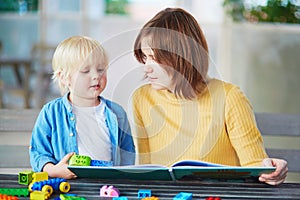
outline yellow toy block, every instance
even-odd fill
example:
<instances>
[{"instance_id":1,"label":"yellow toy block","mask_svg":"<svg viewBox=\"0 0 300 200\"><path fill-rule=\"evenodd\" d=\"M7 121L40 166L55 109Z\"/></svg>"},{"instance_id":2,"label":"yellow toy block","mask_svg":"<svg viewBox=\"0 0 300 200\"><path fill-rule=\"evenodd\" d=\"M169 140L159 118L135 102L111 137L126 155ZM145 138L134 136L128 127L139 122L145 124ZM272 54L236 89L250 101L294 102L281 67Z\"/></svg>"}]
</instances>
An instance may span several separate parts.
<instances>
[{"instance_id":1,"label":"yellow toy block","mask_svg":"<svg viewBox=\"0 0 300 200\"><path fill-rule=\"evenodd\" d=\"M34 191L30 193L30 200L45 200L49 198L50 196L51 195L47 192L43 191Z\"/></svg>"},{"instance_id":2,"label":"yellow toy block","mask_svg":"<svg viewBox=\"0 0 300 200\"><path fill-rule=\"evenodd\" d=\"M48 173L46 172L35 172L32 176L32 180L33 184L35 182L43 181L44 180L48 180Z\"/></svg>"}]
</instances>

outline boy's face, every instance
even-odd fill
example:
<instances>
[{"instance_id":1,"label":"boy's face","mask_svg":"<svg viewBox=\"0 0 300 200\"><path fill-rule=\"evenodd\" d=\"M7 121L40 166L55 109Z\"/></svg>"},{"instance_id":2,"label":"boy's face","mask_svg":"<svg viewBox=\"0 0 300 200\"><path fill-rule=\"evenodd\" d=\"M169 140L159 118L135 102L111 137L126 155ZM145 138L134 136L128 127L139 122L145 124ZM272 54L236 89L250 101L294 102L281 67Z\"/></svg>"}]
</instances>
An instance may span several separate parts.
<instances>
[{"instance_id":1,"label":"boy's face","mask_svg":"<svg viewBox=\"0 0 300 200\"><path fill-rule=\"evenodd\" d=\"M95 106L99 104L98 97L106 87L107 79L106 67L103 63L101 59L98 55L90 55L84 62L79 69L75 71L70 75L68 87L69 87L71 102L79 106Z\"/></svg>"}]
</instances>

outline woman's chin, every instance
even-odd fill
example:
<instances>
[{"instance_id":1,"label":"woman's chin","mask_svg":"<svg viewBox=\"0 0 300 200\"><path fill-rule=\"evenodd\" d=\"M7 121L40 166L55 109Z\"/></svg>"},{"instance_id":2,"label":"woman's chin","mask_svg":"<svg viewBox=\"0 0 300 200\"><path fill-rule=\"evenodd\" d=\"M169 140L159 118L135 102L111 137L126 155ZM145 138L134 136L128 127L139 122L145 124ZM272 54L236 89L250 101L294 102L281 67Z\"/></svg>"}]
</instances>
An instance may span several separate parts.
<instances>
[{"instance_id":1,"label":"woman's chin","mask_svg":"<svg viewBox=\"0 0 300 200\"><path fill-rule=\"evenodd\" d=\"M157 84L155 84L151 83L152 88L156 90L163 90L167 89L167 88L161 85Z\"/></svg>"}]
</instances>

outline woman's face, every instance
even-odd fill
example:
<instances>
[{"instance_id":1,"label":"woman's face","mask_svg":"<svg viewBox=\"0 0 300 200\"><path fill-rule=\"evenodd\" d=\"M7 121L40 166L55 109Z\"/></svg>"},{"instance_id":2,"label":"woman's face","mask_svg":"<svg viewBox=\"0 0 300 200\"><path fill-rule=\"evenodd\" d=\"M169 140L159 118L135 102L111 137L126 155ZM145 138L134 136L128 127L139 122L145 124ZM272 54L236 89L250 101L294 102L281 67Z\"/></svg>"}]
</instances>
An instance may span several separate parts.
<instances>
[{"instance_id":1,"label":"woman's face","mask_svg":"<svg viewBox=\"0 0 300 200\"><path fill-rule=\"evenodd\" d=\"M152 88L158 90L162 90L166 89L169 90L173 92L175 87L173 82L172 80L172 76L168 74L166 70L160 64L155 61L153 50L151 48L148 44L148 39L147 37L143 39L142 40L141 45L141 49L144 55L145 66L144 67L145 76L146 78L152 86ZM171 66L167 66L165 67L169 67Z\"/></svg>"}]
</instances>

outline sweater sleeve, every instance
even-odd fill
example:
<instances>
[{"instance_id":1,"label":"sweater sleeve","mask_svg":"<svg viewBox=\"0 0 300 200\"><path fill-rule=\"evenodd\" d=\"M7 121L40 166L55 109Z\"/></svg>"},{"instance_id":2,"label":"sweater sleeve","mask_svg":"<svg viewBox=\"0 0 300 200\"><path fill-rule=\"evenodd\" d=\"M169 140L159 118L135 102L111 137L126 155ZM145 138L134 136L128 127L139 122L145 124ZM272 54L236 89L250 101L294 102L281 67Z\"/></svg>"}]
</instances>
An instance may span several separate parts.
<instances>
[{"instance_id":1,"label":"sweater sleeve","mask_svg":"<svg viewBox=\"0 0 300 200\"><path fill-rule=\"evenodd\" d=\"M237 154L240 161L241 166L262 166L262 160L268 156L265 151L262 137L257 127L254 114L250 103L246 96L242 92L238 87L234 86L228 91L226 101L225 112L226 122L226 126L229 138Z\"/></svg>"},{"instance_id":2,"label":"sweater sleeve","mask_svg":"<svg viewBox=\"0 0 300 200\"><path fill-rule=\"evenodd\" d=\"M138 160L139 164L146 164L151 163L150 150L149 142L147 133L144 126L141 113L146 111L143 109L141 97L142 95L139 91L139 90L134 93L132 100L132 112L134 121L133 128L133 133L137 143L137 149Z\"/></svg>"}]
</instances>

